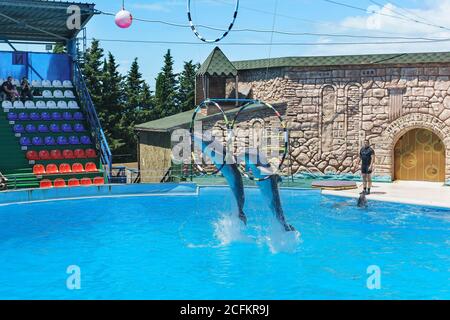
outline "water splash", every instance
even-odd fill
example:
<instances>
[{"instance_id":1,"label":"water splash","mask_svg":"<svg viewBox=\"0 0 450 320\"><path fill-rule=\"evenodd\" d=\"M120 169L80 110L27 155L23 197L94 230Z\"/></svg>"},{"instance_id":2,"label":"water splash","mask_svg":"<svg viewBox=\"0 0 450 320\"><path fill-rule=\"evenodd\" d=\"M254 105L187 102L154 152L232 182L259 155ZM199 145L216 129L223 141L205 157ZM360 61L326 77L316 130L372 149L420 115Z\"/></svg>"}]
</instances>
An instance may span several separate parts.
<instances>
[{"instance_id":1,"label":"water splash","mask_svg":"<svg viewBox=\"0 0 450 320\"><path fill-rule=\"evenodd\" d=\"M273 254L280 253L292 253L296 252L300 244L302 243L301 234L299 231L286 232L279 222L272 218L266 233L265 241L268 246L270 250Z\"/></svg>"},{"instance_id":2,"label":"water splash","mask_svg":"<svg viewBox=\"0 0 450 320\"><path fill-rule=\"evenodd\" d=\"M233 242L253 242L252 238L246 233L246 227L236 214L222 214L218 221L213 222L214 230L214 237L220 241L220 245L225 246L230 244Z\"/></svg>"}]
</instances>

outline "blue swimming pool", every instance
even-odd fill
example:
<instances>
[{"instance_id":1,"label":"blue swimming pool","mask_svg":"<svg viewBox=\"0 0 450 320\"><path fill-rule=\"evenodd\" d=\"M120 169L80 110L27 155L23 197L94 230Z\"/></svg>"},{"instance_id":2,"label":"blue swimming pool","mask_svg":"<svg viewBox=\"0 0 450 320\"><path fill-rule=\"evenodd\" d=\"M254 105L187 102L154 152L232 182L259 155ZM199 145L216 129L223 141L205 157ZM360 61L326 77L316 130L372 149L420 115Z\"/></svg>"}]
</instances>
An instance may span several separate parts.
<instances>
[{"instance_id":1,"label":"blue swimming pool","mask_svg":"<svg viewBox=\"0 0 450 320\"><path fill-rule=\"evenodd\" d=\"M301 299L450 299L450 210L369 201L369 209L357 209L353 200L321 195L318 191L286 189L282 190L282 200L288 220L301 232L301 236L282 233L260 199L258 189L246 189L249 226L245 229L229 215L234 209L229 189L224 187L199 188L199 194L158 194L136 197L113 197L7 205L0 207L0 298L5 299ZM77 290L67 288L67 268L72 265L79 266L81 288ZM380 289L369 290L367 283L369 266L377 266L381 272Z\"/></svg>"}]
</instances>

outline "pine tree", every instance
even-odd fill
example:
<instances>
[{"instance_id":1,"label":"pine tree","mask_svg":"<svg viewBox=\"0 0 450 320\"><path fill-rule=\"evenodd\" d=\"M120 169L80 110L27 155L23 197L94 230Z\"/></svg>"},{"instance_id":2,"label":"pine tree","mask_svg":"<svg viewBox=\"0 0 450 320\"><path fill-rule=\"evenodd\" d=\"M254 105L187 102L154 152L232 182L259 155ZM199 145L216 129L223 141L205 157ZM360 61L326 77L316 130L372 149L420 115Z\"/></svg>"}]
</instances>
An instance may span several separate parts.
<instances>
[{"instance_id":1,"label":"pine tree","mask_svg":"<svg viewBox=\"0 0 450 320\"><path fill-rule=\"evenodd\" d=\"M95 39L91 42L91 47L86 51L85 56L84 63L82 67L82 71L84 76L85 81L93 102L95 106L100 105L102 101L102 85L103 75L102 70L103 60L102 62L103 54L103 49L99 45L99 41Z\"/></svg>"},{"instance_id":2,"label":"pine tree","mask_svg":"<svg viewBox=\"0 0 450 320\"><path fill-rule=\"evenodd\" d=\"M173 72L173 66L174 62L169 49L164 57L164 65L161 72L158 75L156 79L155 102L155 106L158 118L167 116L178 113L180 111L178 103L177 95L178 85L177 75Z\"/></svg>"},{"instance_id":3,"label":"pine tree","mask_svg":"<svg viewBox=\"0 0 450 320\"><path fill-rule=\"evenodd\" d=\"M135 58L128 73L126 80L126 88L125 90L127 98L127 105L126 107L127 111L134 110L140 107L141 101L141 94L143 87L144 82L142 79L142 75L139 70L138 58Z\"/></svg>"},{"instance_id":4,"label":"pine tree","mask_svg":"<svg viewBox=\"0 0 450 320\"><path fill-rule=\"evenodd\" d=\"M198 64L193 64L192 60L191 60L184 63L184 67L182 72L179 77L179 91L178 98L180 105L181 112L190 110L195 107L195 89L196 73L198 68Z\"/></svg>"},{"instance_id":5,"label":"pine tree","mask_svg":"<svg viewBox=\"0 0 450 320\"><path fill-rule=\"evenodd\" d=\"M123 78L118 71L118 66L113 55L109 52L107 61L105 58L103 70L102 95L102 102L101 107L97 108L99 116L110 146L110 149L114 152L125 145L121 135L121 131L118 125L121 117L123 95L122 85Z\"/></svg>"}]
</instances>

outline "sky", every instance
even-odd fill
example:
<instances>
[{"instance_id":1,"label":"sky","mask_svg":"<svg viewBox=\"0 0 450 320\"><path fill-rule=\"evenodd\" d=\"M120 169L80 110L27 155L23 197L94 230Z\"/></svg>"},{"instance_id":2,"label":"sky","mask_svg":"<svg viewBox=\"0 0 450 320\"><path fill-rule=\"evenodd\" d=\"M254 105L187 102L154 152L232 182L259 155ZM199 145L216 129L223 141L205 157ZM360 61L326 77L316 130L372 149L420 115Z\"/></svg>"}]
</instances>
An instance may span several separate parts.
<instances>
[{"instance_id":1,"label":"sky","mask_svg":"<svg viewBox=\"0 0 450 320\"><path fill-rule=\"evenodd\" d=\"M426 43L398 43L408 41L425 40L415 38L438 39L450 38L450 0L397 0L393 1L375 0L334 0L349 6L338 5L325 0L240 0L240 6L234 30L249 29L264 30L269 32L251 32L233 31L223 40L216 44L206 44L197 39L189 27L174 27L158 23L135 21L129 29L120 29L114 23L114 16L96 14L87 26L87 39L97 38L106 52L110 51L115 55L122 73L127 72L134 57L138 58L144 78L154 88L154 80L162 66L163 56L169 48L175 60L175 72L181 72L184 61L203 62L215 45L219 45L230 60L239 60L289 56L337 55L348 54L450 51L450 41ZM125 0L125 8L131 12L135 18L170 22L187 26L186 0ZM191 0L194 24L207 25L225 30L231 22L235 0ZM96 9L114 14L121 9L122 0L78 0L96 3ZM106 40L171 41L189 42L189 44L160 44L112 42ZM206 38L216 38L221 35L221 31L198 28ZM299 33L313 33L322 35L292 35L271 34L271 30ZM370 45L352 42L372 42L387 41L395 43ZM338 37L323 34L361 36L361 38ZM309 45L275 45L279 43L301 43ZM345 45L331 45L337 42L352 43ZM230 43L246 43L251 45L230 45ZM375 38L366 37L397 37L393 39Z\"/></svg>"}]
</instances>

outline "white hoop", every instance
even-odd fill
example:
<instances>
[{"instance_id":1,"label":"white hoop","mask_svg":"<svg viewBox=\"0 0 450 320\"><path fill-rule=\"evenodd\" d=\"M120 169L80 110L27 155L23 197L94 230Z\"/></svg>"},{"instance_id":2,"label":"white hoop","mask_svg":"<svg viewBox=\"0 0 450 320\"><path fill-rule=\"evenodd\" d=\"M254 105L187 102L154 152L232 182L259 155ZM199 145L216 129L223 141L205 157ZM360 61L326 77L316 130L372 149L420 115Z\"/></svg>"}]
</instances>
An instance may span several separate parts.
<instances>
[{"instance_id":1,"label":"white hoop","mask_svg":"<svg viewBox=\"0 0 450 320\"><path fill-rule=\"evenodd\" d=\"M191 4L191 0L187 0L187 13L189 22L191 29L198 39L199 39L204 42L209 43L213 43L218 42L225 38L232 29L236 20L238 12L239 6L239 0L236 0L236 4L235 9L233 16L233 19L226 32L220 37L214 40L204 38L197 30L192 20L191 9L190 11Z\"/></svg>"}]
</instances>

